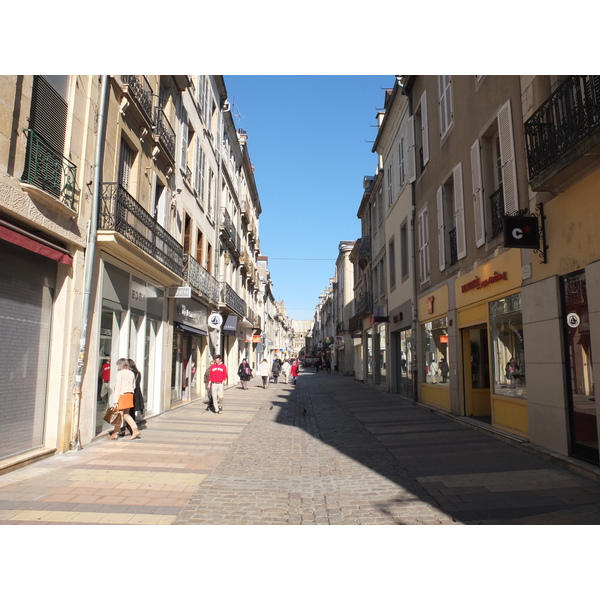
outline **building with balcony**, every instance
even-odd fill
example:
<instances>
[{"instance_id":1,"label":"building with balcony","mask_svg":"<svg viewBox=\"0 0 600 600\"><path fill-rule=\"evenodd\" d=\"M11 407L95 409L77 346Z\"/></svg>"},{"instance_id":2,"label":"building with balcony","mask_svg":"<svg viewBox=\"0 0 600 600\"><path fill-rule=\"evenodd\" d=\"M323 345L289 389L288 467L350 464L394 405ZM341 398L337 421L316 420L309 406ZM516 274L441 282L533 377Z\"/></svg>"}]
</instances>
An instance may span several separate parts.
<instances>
[{"instance_id":1,"label":"building with balcony","mask_svg":"<svg viewBox=\"0 0 600 600\"><path fill-rule=\"evenodd\" d=\"M97 117L100 98L100 78L91 76L0 76L0 313L2 321L0 388L0 472L69 448L73 434L72 422L79 391L76 381L81 333L86 247L91 215L93 170L95 151L94 123Z\"/></svg>"},{"instance_id":2,"label":"building with balcony","mask_svg":"<svg viewBox=\"0 0 600 600\"><path fill-rule=\"evenodd\" d=\"M598 408L595 399L595 384L600 368L596 364L600 356L600 244L597 233L600 214L597 199L600 188L600 157L597 152L600 141L600 77L595 75L567 76L521 76L525 143L529 183L529 212L540 216L546 238L540 242L540 252L534 252L531 264L531 276L524 282L522 292L523 330L527 371L527 397L528 439L533 443L558 453L598 464Z\"/></svg>"},{"instance_id":3,"label":"building with balcony","mask_svg":"<svg viewBox=\"0 0 600 600\"><path fill-rule=\"evenodd\" d=\"M81 447L109 429L102 417L111 398L117 358L126 357L135 361L141 372L145 406L136 419L154 415L206 394L202 376L213 354L220 352L230 365L252 350L252 332L264 326L257 306L262 293L258 268L258 221L261 209L244 132L235 131L223 76L153 75L123 75L119 76L5 76L0 78L0 235L1 268L0 305L10 325L6 330L5 365L10 365L0 377L3 389L0 402L4 415L0 459L18 465L48 454ZM223 327L211 330L207 320L213 312L223 315ZM17 341L28 340L19 351Z\"/></svg>"}]
</instances>

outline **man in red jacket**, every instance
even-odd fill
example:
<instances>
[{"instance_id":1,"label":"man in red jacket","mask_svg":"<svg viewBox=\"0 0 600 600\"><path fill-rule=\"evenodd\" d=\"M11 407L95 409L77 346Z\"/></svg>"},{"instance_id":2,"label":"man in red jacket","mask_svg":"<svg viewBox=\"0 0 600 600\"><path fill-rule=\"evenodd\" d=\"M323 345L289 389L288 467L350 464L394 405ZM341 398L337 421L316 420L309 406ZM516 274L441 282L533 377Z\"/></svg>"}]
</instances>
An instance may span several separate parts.
<instances>
[{"instance_id":1,"label":"man in red jacket","mask_svg":"<svg viewBox=\"0 0 600 600\"><path fill-rule=\"evenodd\" d=\"M227 367L222 363L220 354L214 357L214 363L209 368L209 387L212 393L213 404L215 413L221 414L222 410L224 391L224 383L227 378Z\"/></svg>"}]
</instances>

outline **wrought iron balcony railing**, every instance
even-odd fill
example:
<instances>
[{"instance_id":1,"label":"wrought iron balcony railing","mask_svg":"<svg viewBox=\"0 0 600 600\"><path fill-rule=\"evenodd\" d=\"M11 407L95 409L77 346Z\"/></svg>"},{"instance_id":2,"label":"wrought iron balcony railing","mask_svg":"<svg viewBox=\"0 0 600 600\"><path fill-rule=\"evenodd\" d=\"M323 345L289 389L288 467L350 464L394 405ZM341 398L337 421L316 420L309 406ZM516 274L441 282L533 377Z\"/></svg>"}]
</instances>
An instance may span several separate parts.
<instances>
[{"instance_id":1,"label":"wrought iron balcony railing","mask_svg":"<svg viewBox=\"0 0 600 600\"><path fill-rule=\"evenodd\" d=\"M71 209L75 211L75 190L76 168L74 164L59 153L46 142L43 137L31 129L25 129L28 138L24 170L21 181L35 186L43 190Z\"/></svg>"},{"instance_id":2,"label":"wrought iron balcony railing","mask_svg":"<svg viewBox=\"0 0 600 600\"><path fill-rule=\"evenodd\" d=\"M176 138L175 133L164 112L161 107L156 107L155 114L156 135L160 143L161 143L168 154L171 160L175 159Z\"/></svg>"},{"instance_id":3,"label":"wrought iron balcony railing","mask_svg":"<svg viewBox=\"0 0 600 600\"><path fill-rule=\"evenodd\" d=\"M371 240L369 236L365 236L361 238L360 245L358 252L358 263L361 268L365 268L368 264L371 258Z\"/></svg>"},{"instance_id":4,"label":"wrought iron balcony railing","mask_svg":"<svg viewBox=\"0 0 600 600\"><path fill-rule=\"evenodd\" d=\"M219 305L219 290L220 292L219 282L205 269L201 266L195 258L188 254L184 254L183 259L184 270L183 279L189 283L196 293L216 305Z\"/></svg>"},{"instance_id":5,"label":"wrought iron balcony railing","mask_svg":"<svg viewBox=\"0 0 600 600\"><path fill-rule=\"evenodd\" d=\"M449 237L450 259L450 265L454 265L458 261L457 244L457 237L456 226L447 232Z\"/></svg>"},{"instance_id":6,"label":"wrought iron balcony railing","mask_svg":"<svg viewBox=\"0 0 600 600\"><path fill-rule=\"evenodd\" d=\"M566 79L560 86L525 123L525 130L529 175L532 180L577 144L591 134L600 124L600 75L574 75Z\"/></svg>"},{"instance_id":7,"label":"wrought iron balcony railing","mask_svg":"<svg viewBox=\"0 0 600 600\"><path fill-rule=\"evenodd\" d=\"M127 91L136 102L140 110L150 124L153 122L153 113L152 109L153 105L153 95L151 87L146 77L142 75L122 75L121 78L123 82L127 87Z\"/></svg>"},{"instance_id":8,"label":"wrought iron balcony railing","mask_svg":"<svg viewBox=\"0 0 600 600\"><path fill-rule=\"evenodd\" d=\"M140 249L179 276L183 278L183 248L163 227L159 225L145 209L118 183L103 183L101 201L99 209L99 229L117 232L131 242Z\"/></svg>"},{"instance_id":9,"label":"wrought iron balcony railing","mask_svg":"<svg viewBox=\"0 0 600 600\"><path fill-rule=\"evenodd\" d=\"M230 285L225 282L221 282L221 302L234 311L240 316L245 317L247 310L247 305L245 301L232 289Z\"/></svg>"},{"instance_id":10,"label":"wrought iron balcony railing","mask_svg":"<svg viewBox=\"0 0 600 600\"><path fill-rule=\"evenodd\" d=\"M373 308L373 304L372 293L368 292L361 295L356 301L356 315L359 316L371 313Z\"/></svg>"},{"instance_id":11,"label":"wrought iron balcony railing","mask_svg":"<svg viewBox=\"0 0 600 600\"><path fill-rule=\"evenodd\" d=\"M503 191L503 187L501 186L490 196L491 208L491 217L492 239L503 233L504 228L504 219L505 213Z\"/></svg>"}]
</instances>

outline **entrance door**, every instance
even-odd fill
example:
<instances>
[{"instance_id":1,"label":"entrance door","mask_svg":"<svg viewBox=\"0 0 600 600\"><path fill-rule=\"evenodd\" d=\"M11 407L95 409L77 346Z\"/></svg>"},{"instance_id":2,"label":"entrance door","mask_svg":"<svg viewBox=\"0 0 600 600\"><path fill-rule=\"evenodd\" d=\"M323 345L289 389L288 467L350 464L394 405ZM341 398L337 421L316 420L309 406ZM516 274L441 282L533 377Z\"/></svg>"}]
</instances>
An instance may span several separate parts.
<instances>
[{"instance_id":1,"label":"entrance door","mask_svg":"<svg viewBox=\"0 0 600 600\"><path fill-rule=\"evenodd\" d=\"M563 278L564 323L568 373L569 415L571 435L571 453L575 456L598 464L598 436L593 373L592 368L592 352L585 272L580 272Z\"/></svg>"},{"instance_id":2,"label":"entrance door","mask_svg":"<svg viewBox=\"0 0 600 600\"><path fill-rule=\"evenodd\" d=\"M472 417L491 417L491 397L489 367L488 333L486 324L461 329L462 336L464 375L465 415Z\"/></svg>"}]
</instances>

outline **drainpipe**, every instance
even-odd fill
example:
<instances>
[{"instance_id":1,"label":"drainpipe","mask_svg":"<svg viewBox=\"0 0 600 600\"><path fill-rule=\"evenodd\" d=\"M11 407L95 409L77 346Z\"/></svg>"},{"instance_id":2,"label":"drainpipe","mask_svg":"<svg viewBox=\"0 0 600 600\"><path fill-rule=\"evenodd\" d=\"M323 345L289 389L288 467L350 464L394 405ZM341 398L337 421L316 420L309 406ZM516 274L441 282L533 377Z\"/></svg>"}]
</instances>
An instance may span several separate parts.
<instances>
[{"instance_id":1,"label":"drainpipe","mask_svg":"<svg viewBox=\"0 0 600 600\"><path fill-rule=\"evenodd\" d=\"M102 79L100 101L98 131L97 135L93 182L93 193L90 222L85 260L85 270L81 328L81 333L73 394L73 422L69 450L81 450L80 433L81 388L83 371L85 364L88 332L87 330L90 301L90 295L93 277L98 221L98 213L100 198L100 189L102 178L102 160L108 100L109 76L103 75Z\"/></svg>"},{"instance_id":2,"label":"drainpipe","mask_svg":"<svg viewBox=\"0 0 600 600\"><path fill-rule=\"evenodd\" d=\"M411 328L413 359L413 364L412 368L413 376L412 380L413 386L413 400L418 403L418 393L419 389L418 380L419 371L418 367L419 363L418 324L418 299L416 257L416 241L415 230L416 208L416 180L411 183L412 208L411 209L411 222L410 226L412 243L411 246L412 255L411 259L412 275L412 321ZM409 116L413 116L413 106L411 88L413 83L412 76L409 76L409 80L402 88L402 93L408 98Z\"/></svg>"}]
</instances>

